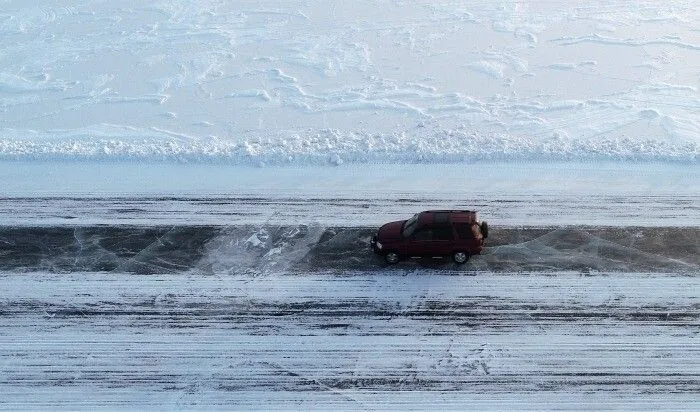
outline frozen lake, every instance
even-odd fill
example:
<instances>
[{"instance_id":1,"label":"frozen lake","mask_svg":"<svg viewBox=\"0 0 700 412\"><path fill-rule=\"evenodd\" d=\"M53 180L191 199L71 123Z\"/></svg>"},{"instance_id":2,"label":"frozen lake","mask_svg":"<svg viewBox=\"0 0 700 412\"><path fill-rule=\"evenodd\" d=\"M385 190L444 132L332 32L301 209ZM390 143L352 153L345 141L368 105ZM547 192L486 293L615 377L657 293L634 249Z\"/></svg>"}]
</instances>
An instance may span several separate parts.
<instances>
[{"instance_id":1,"label":"frozen lake","mask_svg":"<svg viewBox=\"0 0 700 412\"><path fill-rule=\"evenodd\" d=\"M5 178L0 193L0 224L7 226L135 225L139 226L198 225L318 224L336 226L377 226L392 220L406 219L419 211L430 209L477 209L483 219L494 225L551 226L555 225L696 227L700 221L700 165L667 163L563 162L482 162L471 164L388 164L255 168L231 165L115 162L19 162L0 162L0 175Z\"/></svg>"},{"instance_id":2,"label":"frozen lake","mask_svg":"<svg viewBox=\"0 0 700 412\"><path fill-rule=\"evenodd\" d=\"M412 268L363 272L296 273L262 272L203 276L195 273L142 276L113 273L1 273L0 380L2 409L320 409L436 409L538 410L547 409L646 410L696 410L700 370L698 346L698 276L657 273L469 273Z\"/></svg>"},{"instance_id":3,"label":"frozen lake","mask_svg":"<svg viewBox=\"0 0 700 412\"><path fill-rule=\"evenodd\" d=\"M696 410L700 364L698 349L700 254L698 180L696 166L664 164L556 164L391 165L285 168L243 168L232 166L111 163L41 163L7 162L1 166L7 180L0 203L2 265L0 299L0 372L1 408L60 409L378 409L531 410L554 409L639 410ZM378 225L432 207L474 208L493 225L485 252L461 267L439 262L406 262L390 269L369 252L368 241Z\"/></svg>"},{"instance_id":4,"label":"frozen lake","mask_svg":"<svg viewBox=\"0 0 700 412\"><path fill-rule=\"evenodd\" d=\"M261 224L214 226L177 226L167 217L163 226L105 224L44 226L4 226L0 231L0 251L3 255L0 297L0 383L2 408L61 409L319 409L462 409L513 410L572 409L621 410L696 410L700 361L698 350L700 249L698 227L541 227L493 226L484 254L459 267L438 261L405 263L389 268L370 252L368 242L376 227L345 227ZM55 212L65 200L43 199ZM248 202L250 208L269 208L269 201ZM626 211L639 222L650 216ZM110 199L98 199L98 207L109 206ZM183 200L156 201L160 206ZM38 199L19 199L27 205ZM78 196L69 202L86 202Z\"/></svg>"},{"instance_id":5,"label":"frozen lake","mask_svg":"<svg viewBox=\"0 0 700 412\"><path fill-rule=\"evenodd\" d=\"M592 1L585 4L544 1L497 2L425 1L285 1L275 0L226 2L207 0L189 4L170 0L146 4L132 0L89 1L68 5L55 0L34 4L9 0L0 12L0 33L6 41L0 46L0 159L114 160L212 162L251 165L319 165L377 162L412 163L461 162L479 160L611 160L699 162L700 149L698 61L700 20L695 1Z\"/></svg>"},{"instance_id":6,"label":"frozen lake","mask_svg":"<svg viewBox=\"0 0 700 412\"><path fill-rule=\"evenodd\" d=\"M0 357L0 409L73 410L77 409L524 410L699 410L700 355L698 351L700 255L700 15L695 1L484 1L318 0L84 1L80 2L5 0L0 11ZM368 240L379 225L426 209L475 209L493 228L484 252L461 267L430 260L386 267L368 251Z\"/></svg>"}]
</instances>

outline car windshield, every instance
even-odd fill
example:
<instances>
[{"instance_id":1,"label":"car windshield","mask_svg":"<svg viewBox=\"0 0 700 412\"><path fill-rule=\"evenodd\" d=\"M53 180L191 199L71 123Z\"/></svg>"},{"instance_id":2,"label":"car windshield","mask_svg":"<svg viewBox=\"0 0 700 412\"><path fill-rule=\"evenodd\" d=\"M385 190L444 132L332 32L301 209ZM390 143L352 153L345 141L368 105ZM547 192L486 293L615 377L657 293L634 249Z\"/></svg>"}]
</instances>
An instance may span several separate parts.
<instances>
[{"instance_id":1,"label":"car windshield","mask_svg":"<svg viewBox=\"0 0 700 412\"><path fill-rule=\"evenodd\" d=\"M411 218L405 222L404 223L402 229L402 235L403 237L407 237L411 236L415 229L416 229L418 221L418 213Z\"/></svg>"}]
</instances>

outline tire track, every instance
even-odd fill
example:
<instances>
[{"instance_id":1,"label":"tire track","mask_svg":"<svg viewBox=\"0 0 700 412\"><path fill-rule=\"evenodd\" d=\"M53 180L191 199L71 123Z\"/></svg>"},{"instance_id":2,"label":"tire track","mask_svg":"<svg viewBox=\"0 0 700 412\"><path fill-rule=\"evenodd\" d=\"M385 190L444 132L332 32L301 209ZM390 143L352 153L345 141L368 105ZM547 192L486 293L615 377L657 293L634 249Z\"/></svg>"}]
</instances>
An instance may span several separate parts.
<instances>
[{"instance_id":1,"label":"tire track","mask_svg":"<svg viewBox=\"0 0 700 412\"><path fill-rule=\"evenodd\" d=\"M261 405L274 409L290 407L361 409L408 407L420 409L429 399L433 406L450 408L480 399L498 410L526 403L536 409L559 407L578 409L596 398L602 408L636 409L663 405L678 409L693 409L692 397L700 390L700 350L697 343L700 320L697 275L625 273L582 276L574 273L465 274L425 270L311 274L270 272L255 276L183 274L142 276L108 273L7 273L0 276L7 287L0 292L0 388L5 395L0 402L2 408L24 407L70 409L86 407L137 408L152 406L186 408L248 408ZM424 397L410 406L407 392ZM90 388L91 397L75 397Z\"/></svg>"}]
</instances>

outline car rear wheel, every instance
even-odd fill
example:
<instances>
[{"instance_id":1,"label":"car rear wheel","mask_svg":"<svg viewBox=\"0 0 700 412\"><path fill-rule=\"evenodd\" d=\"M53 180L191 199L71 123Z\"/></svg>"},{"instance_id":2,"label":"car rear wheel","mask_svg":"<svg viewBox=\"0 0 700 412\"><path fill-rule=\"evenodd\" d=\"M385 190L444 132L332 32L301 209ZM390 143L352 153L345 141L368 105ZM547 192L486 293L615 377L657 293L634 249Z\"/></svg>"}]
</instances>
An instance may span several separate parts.
<instances>
[{"instance_id":1,"label":"car rear wheel","mask_svg":"<svg viewBox=\"0 0 700 412\"><path fill-rule=\"evenodd\" d=\"M452 257L454 262L458 264L462 264L466 263L469 259L470 256L465 252L461 251L458 251L453 253Z\"/></svg>"},{"instance_id":2,"label":"car rear wheel","mask_svg":"<svg viewBox=\"0 0 700 412\"><path fill-rule=\"evenodd\" d=\"M389 251L384 257L385 261L390 264L394 264L399 262L400 258L400 257L397 252Z\"/></svg>"}]
</instances>

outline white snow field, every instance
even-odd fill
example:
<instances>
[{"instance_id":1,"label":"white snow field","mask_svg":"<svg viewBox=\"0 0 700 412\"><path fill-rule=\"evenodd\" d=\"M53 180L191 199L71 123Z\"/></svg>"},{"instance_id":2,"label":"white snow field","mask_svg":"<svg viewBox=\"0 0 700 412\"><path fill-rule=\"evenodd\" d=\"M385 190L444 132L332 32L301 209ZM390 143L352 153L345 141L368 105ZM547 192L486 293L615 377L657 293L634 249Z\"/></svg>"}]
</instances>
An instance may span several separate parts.
<instances>
[{"instance_id":1,"label":"white snow field","mask_svg":"<svg viewBox=\"0 0 700 412\"><path fill-rule=\"evenodd\" d=\"M471 164L387 164L324 166L271 167L259 168L229 165L151 163L144 164L84 162L0 162L0 173L6 180L0 192L0 224L27 226L113 224L140 225L208 225L313 224L351 226L370 226L407 218L425 209L478 209L480 217L495 225L520 226L584 225L589 226L648 226L695 227L700 225L700 167L695 164L587 162L491 162Z\"/></svg>"},{"instance_id":2,"label":"white snow field","mask_svg":"<svg viewBox=\"0 0 700 412\"><path fill-rule=\"evenodd\" d=\"M700 155L699 85L700 20L696 1L475 1L418 1L258 0L181 2L172 0L145 2L131 0L67 2L4 0L0 12L0 159L112 159L208 161L242 164L338 164L344 162L458 162L489 159L600 159L661 160L697 163Z\"/></svg>"},{"instance_id":3,"label":"white snow field","mask_svg":"<svg viewBox=\"0 0 700 412\"><path fill-rule=\"evenodd\" d=\"M361 273L299 275L279 273L203 276L196 274L139 276L104 273L24 273L0 275L3 322L0 326L1 409L141 409L456 410L697 410L700 368L696 276L633 273L584 276L574 273L536 274L464 274L446 271L389 271Z\"/></svg>"},{"instance_id":4,"label":"white snow field","mask_svg":"<svg viewBox=\"0 0 700 412\"><path fill-rule=\"evenodd\" d=\"M700 6L697 1L523 1L286 0L110 1L0 0L0 410L699 410L700 400ZM380 224L432 208L474 209L493 226L487 249L464 265L407 262L388 268L367 249L370 236Z\"/></svg>"}]
</instances>

